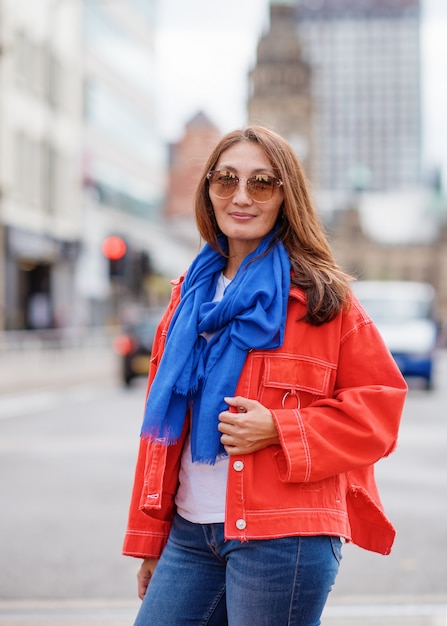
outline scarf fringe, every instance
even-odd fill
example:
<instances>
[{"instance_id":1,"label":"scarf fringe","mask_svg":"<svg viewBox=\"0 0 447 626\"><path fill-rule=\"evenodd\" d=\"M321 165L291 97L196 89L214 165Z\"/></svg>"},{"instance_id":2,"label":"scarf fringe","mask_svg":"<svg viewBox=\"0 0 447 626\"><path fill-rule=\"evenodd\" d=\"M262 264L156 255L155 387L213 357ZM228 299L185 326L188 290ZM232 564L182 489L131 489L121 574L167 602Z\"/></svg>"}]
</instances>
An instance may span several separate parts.
<instances>
[{"instance_id":1,"label":"scarf fringe","mask_svg":"<svg viewBox=\"0 0 447 626\"><path fill-rule=\"evenodd\" d=\"M206 465L214 466L218 460L219 461L228 458L228 454L225 452L226 453L221 453L217 455L213 458L202 456L197 457L193 459L193 462L195 462Z\"/></svg>"},{"instance_id":2,"label":"scarf fringe","mask_svg":"<svg viewBox=\"0 0 447 626\"><path fill-rule=\"evenodd\" d=\"M159 444L165 447L169 446L174 445L179 442L180 436L171 437L161 436L157 433L148 431L143 432L142 430L140 437L143 439L155 444Z\"/></svg>"},{"instance_id":3,"label":"scarf fringe","mask_svg":"<svg viewBox=\"0 0 447 626\"><path fill-rule=\"evenodd\" d=\"M152 432L141 432L141 439L148 441L153 444L158 444L162 446L167 447L177 444L180 440L180 436L172 437L160 437L158 433ZM217 453L215 457L212 457L200 455L199 456L195 455L193 462L214 466L216 462L227 458L228 454L224 450L224 452Z\"/></svg>"},{"instance_id":4,"label":"scarf fringe","mask_svg":"<svg viewBox=\"0 0 447 626\"><path fill-rule=\"evenodd\" d=\"M204 382L204 377L200 377L192 386L187 389L180 389L175 383L172 388L172 392L184 399L191 398L199 393L203 386Z\"/></svg>"}]
</instances>

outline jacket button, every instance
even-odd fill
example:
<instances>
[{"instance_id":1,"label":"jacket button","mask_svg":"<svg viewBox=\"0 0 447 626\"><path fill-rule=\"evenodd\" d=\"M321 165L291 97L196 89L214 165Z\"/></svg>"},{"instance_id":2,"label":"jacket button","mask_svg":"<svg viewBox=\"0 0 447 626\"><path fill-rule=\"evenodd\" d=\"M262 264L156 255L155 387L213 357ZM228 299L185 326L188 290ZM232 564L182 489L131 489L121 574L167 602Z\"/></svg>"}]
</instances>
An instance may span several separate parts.
<instances>
[{"instance_id":1,"label":"jacket button","mask_svg":"<svg viewBox=\"0 0 447 626\"><path fill-rule=\"evenodd\" d=\"M242 471L244 468L244 463L241 461L235 461L233 464L233 469L238 472Z\"/></svg>"},{"instance_id":2,"label":"jacket button","mask_svg":"<svg viewBox=\"0 0 447 626\"><path fill-rule=\"evenodd\" d=\"M236 525L237 529L242 530L244 530L246 527L246 521L243 519L239 519L236 521Z\"/></svg>"}]
</instances>

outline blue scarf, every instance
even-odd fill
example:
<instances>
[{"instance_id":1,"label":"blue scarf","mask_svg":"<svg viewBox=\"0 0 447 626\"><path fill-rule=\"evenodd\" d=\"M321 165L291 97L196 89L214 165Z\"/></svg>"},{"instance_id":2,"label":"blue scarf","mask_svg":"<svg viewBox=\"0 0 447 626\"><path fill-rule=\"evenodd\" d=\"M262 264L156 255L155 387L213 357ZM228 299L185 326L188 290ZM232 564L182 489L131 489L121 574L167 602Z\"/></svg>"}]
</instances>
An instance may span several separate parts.
<instances>
[{"instance_id":1,"label":"blue scarf","mask_svg":"<svg viewBox=\"0 0 447 626\"><path fill-rule=\"evenodd\" d=\"M290 261L282 242L274 240L274 233L264 238L255 251L245 258L236 275L225 291L221 301L213 302L217 281L226 263L226 258L206 244L189 268L182 286L181 298L168 330L165 348L148 396L141 436L161 441L165 446L175 443L181 435L187 410L191 408L191 448L193 461L212 464L225 453L217 427L219 413L228 408L223 398L234 394L249 349L269 350L282 346L290 285ZM213 336L207 341L202 335L205 331Z\"/></svg>"}]
</instances>

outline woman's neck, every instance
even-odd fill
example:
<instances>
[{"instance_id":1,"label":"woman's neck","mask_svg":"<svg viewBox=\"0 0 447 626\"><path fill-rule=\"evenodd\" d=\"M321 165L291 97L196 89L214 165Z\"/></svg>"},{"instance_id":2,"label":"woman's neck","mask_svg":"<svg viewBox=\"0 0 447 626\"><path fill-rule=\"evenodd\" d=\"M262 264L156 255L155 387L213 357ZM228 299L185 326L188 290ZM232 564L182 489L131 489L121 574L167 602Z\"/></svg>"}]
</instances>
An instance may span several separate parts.
<instances>
[{"instance_id":1,"label":"woman's neck","mask_svg":"<svg viewBox=\"0 0 447 626\"><path fill-rule=\"evenodd\" d=\"M227 265L226 266L223 271L223 273L224 277L230 280L232 280L236 274L241 263L241 261L236 262L232 259L228 259Z\"/></svg>"},{"instance_id":2,"label":"woman's neck","mask_svg":"<svg viewBox=\"0 0 447 626\"><path fill-rule=\"evenodd\" d=\"M246 257L254 251L259 244L259 241L253 242L243 240L242 245L238 245L239 242L231 241L229 244L229 254L226 266L223 272L224 276L229 279L233 279L237 272L241 264Z\"/></svg>"}]
</instances>

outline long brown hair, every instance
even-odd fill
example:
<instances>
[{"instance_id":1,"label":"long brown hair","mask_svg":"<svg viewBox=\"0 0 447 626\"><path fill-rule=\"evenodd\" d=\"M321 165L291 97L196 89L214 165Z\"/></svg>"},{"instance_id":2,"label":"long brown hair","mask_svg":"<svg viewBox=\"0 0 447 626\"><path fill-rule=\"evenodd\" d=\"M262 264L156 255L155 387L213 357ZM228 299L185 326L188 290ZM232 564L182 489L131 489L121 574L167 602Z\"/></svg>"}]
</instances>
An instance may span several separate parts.
<instances>
[{"instance_id":1,"label":"long brown hair","mask_svg":"<svg viewBox=\"0 0 447 626\"><path fill-rule=\"evenodd\" d=\"M222 252L218 239L220 232L215 217L209 194L208 182L206 176L209 171L214 169L221 155L234 144L241 142L253 142L261 147L271 164L276 176L283 181L284 198L279 217L277 236L283 243L289 254L293 273L292 282L307 293L307 313L304 320L314 325L319 325L333 319L349 302L349 283L351 278L337 266L310 197L308 184L302 167L291 146L281 136L266 128L259 126L252 126L231 132L222 138L209 157L198 185L195 196L195 214L200 236L214 248Z\"/></svg>"}]
</instances>

